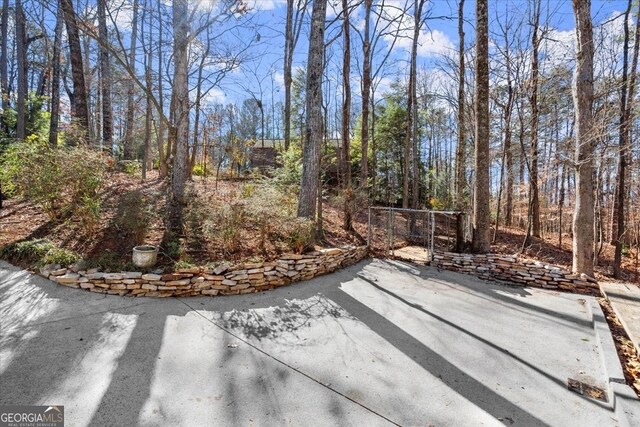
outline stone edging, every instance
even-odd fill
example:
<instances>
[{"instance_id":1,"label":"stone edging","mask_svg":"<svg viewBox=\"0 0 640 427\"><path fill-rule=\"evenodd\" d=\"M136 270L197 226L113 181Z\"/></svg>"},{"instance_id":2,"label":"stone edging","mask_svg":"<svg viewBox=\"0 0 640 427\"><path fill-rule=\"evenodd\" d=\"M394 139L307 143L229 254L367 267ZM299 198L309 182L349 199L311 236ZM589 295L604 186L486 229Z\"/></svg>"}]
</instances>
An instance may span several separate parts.
<instances>
[{"instance_id":1,"label":"stone edging","mask_svg":"<svg viewBox=\"0 0 640 427\"><path fill-rule=\"evenodd\" d=\"M565 291L584 294L599 295L600 291L596 280L583 274L581 275L573 274L560 267L514 256L506 256L494 254L474 254L443 252L435 252L430 265L442 269L475 275L481 278L490 280Z\"/></svg>"},{"instance_id":2,"label":"stone edging","mask_svg":"<svg viewBox=\"0 0 640 427\"><path fill-rule=\"evenodd\" d=\"M97 293L118 295L160 297L205 295L209 296L246 294L275 288L329 273L362 260L368 253L367 246L326 249L306 254L287 254L274 261L254 263L232 264L224 263L216 267L198 267L179 269L175 273L159 274L137 272L103 273L96 269L82 270L75 268L62 268L58 265L48 266L40 270L40 275L61 285L74 288L79 288Z\"/></svg>"}]
</instances>

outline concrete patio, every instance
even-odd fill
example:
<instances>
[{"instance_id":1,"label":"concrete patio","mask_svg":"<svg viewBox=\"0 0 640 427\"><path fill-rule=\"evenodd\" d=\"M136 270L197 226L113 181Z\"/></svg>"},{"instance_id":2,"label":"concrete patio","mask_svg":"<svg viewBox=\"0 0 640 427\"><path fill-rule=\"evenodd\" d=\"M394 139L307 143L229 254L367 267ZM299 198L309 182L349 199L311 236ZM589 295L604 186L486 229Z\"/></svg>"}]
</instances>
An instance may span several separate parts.
<instances>
[{"instance_id":1,"label":"concrete patio","mask_svg":"<svg viewBox=\"0 0 640 427\"><path fill-rule=\"evenodd\" d=\"M597 302L592 297L487 283L473 277L402 262L371 259L336 273L264 293L231 297L168 299L111 297L65 288L0 261L0 404L63 404L69 426L97 425L186 426L227 425L467 425L640 426L640 402L621 381L622 373L610 334ZM603 389L607 403L567 390L569 378Z\"/></svg>"}]
</instances>

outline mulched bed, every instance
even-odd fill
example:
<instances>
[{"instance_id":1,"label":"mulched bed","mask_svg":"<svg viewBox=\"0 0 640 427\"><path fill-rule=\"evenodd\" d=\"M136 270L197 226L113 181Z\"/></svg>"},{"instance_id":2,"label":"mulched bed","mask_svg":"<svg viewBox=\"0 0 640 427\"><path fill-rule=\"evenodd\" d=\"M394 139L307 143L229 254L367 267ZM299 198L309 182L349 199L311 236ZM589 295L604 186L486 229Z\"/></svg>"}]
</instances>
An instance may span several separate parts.
<instances>
[{"instance_id":1,"label":"mulched bed","mask_svg":"<svg viewBox=\"0 0 640 427\"><path fill-rule=\"evenodd\" d=\"M640 357L631 341L611 307L610 303L604 298L599 298L598 300L605 316L612 334L617 351L624 373L627 384L631 387L640 399Z\"/></svg>"}]
</instances>

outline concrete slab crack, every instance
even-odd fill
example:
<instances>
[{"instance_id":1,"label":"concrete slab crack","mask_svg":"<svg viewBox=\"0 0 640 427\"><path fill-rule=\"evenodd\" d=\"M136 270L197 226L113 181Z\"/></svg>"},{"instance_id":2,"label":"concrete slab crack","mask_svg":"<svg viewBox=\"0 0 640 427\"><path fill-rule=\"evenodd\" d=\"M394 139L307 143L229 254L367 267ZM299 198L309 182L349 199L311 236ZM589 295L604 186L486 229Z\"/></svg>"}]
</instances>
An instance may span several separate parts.
<instances>
[{"instance_id":1,"label":"concrete slab crack","mask_svg":"<svg viewBox=\"0 0 640 427\"><path fill-rule=\"evenodd\" d=\"M266 356L289 369L309 379L343 398L348 400L364 409L381 418L393 425L397 426L401 425L362 403L348 396L332 387L330 384L325 384L312 376L293 366L271 354L263 350L254 344L205 316L195 308L191 306L182 298L174 298L181 302L198 315L221 330Z\"/></svg>"}]
</instances>

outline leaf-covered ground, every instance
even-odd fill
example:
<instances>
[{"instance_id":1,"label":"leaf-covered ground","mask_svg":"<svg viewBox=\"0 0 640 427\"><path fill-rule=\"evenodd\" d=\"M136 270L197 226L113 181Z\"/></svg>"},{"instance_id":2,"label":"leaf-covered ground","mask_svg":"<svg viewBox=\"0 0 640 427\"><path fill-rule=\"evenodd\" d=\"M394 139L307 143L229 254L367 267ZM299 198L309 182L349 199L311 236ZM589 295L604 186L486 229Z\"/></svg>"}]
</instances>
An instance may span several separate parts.
<instances>
[{"instance_id":1,"label":"leaf-covered ground","mask_svg":"<svg viewBox=\"0 0 640 427\"><path fill-rule=\"evenodd\" d=\"M631 341L611 307L610 303L604 298L600 298L599 301L611 330L617 349L618 355L623 368L625 377L627 384L631 386L640 398L640 357Z\"/></svg>"}]
</instances>

